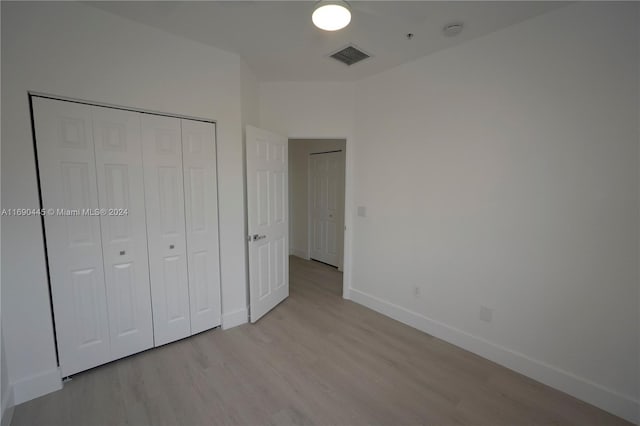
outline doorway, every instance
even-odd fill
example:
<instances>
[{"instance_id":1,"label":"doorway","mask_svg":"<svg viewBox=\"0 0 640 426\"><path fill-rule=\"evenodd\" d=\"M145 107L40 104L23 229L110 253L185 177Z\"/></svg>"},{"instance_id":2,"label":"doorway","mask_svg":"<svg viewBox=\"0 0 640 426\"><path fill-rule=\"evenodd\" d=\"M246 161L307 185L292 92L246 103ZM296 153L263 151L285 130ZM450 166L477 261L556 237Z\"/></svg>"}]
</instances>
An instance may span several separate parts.
<instances>
[{"instance_id":1,"label":"doorway","mask_svg":"<svg viewBox=\"0 0 640 426\"><path fill-rule=\"evenodd\" d=\"M290 222L289 237L290 255L311 261L325 264L342 272L344 264L345 196L345 163L346 139L289 139L288 155L289 163L289 212Z\"/></svg>"}]
</instances>

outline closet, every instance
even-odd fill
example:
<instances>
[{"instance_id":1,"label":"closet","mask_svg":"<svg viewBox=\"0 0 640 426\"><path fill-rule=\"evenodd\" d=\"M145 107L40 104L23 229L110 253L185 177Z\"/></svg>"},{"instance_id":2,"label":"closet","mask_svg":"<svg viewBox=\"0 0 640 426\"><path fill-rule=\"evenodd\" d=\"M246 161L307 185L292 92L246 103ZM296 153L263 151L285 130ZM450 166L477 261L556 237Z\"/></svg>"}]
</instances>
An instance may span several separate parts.
<instances>
[{"instance_id":1,"label":"closet","mask_svg":"<svg viewBox=\"0 0 640 426\"><path fill-rule=\"evenodd\" d=\"M219 326L221 317L215 134L214 123L34 96L32 103L38 170L44 219L46 247L59 361L63 377L126 356Z\"/></svg>"}]
</instances>

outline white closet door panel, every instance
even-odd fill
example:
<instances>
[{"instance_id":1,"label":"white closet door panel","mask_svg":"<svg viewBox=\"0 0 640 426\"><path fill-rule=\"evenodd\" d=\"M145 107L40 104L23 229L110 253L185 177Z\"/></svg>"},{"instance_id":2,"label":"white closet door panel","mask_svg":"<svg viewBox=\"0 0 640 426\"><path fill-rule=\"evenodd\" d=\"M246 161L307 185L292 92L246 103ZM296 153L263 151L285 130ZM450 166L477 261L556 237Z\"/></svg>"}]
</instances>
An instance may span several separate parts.
<instances>
[{"instance_id":1,"label":"white closet door panel","mask_svg":"<svg viewBox=\"0 0 640 426\"><path fill-rule=\"evenodd\" d=\"M187 273L182 155L181 130L180 119L142 114L143 159L148 246L155 347L186 337L191 334L189 293Z\"/></svg>"},{"instance_id":2,"label":"white closet door panel","mask_svg":"<svg viewBox=\"0 0 640 426\"><path fill-rule=\"evenodd\" d=\"M135 112L99 107L92 107L99 203L101 209L106 209L107 215L101 216L102 240L109 319L112 360L119 358L153 347L153 331L149 277L142 163L141 114Z\"/></svg>"},{"instance_id":3,"label":"white closet door panel","mask_svg":"<svg viewBox=\"0 0 640 426\"><path fill-rule=\"evenodd\" d=\"M195 334L217 326L221 324L220 280L219 259L218 218L216 168L215 124L182 119L182 132L186 225L186 232L191 322L191 333Z\"/></svg>"},{"instance_id":4,"label":"white closet door panel","mask_svg":"<svg viewBox=\"0 0 640 426\"><path fill-rule=\"evenodd\" d=\"M33 104L38 161L43 205L44 209L65 210L45 216L45 228L57 339L62 375L66 376L97 366L110 360L109 330L103 266L100 224L100 217L86 214L85 209L94 210L99 207L97 190L91 107L81 104L34 97Z\"/></svg>"}]
</instances>

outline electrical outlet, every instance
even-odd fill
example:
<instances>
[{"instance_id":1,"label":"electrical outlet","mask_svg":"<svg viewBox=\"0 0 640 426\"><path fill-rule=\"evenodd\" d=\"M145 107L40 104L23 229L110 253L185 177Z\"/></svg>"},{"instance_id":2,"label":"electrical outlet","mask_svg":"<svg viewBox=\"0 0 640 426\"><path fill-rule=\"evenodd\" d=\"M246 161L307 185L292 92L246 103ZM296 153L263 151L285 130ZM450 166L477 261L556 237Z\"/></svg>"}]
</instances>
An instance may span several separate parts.
<instances>
[{"instance_id":1,"label":"electrical outlet","mask_svg":"<svg viewBox=\"0 0 640 426\"><path fill-rule=\"evenodd\" d=\"M357 215L360 217L366 217L367 215L366 211L366 207L364 206L358 206L357 209Z\"/></svg>"},{"instance_id":2,"label":"electrical outlet","mask_svg":"<svg viewBox=\"0 0 640 426\"><path fill-rule=\"evenodd\" d=\"M478 316L480 320L490 323L492 320L493 313L493 309L484 306L480 306L479 314Z\"/></svg>"},{"instance_id":3,"label":"electrical outlet","mask_svg":"<svg viewBox=\"0 0 640 426\"><path fill-rule=\"evenodd\" d=\"M416 286L414 286L413 291L415 297L419 297L420 295L420 287Z\"/></svg>"}]
</instances>

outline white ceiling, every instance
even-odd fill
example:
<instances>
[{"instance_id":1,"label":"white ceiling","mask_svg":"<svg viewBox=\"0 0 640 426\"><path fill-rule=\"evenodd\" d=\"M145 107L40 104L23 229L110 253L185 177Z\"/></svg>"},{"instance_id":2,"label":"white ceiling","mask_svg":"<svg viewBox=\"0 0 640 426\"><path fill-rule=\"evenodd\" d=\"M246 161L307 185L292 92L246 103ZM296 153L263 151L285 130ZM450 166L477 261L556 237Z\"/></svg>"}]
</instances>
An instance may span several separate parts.
<instances>
[{"instance_id":1,"label":"white ceiling","mask_svg":"<svg viewBox=\"0 0 640 426\"><path fill-rule=\"evenodd\" d=\"M352 1L352 22L347 28L333 33L316 29L310 20L315 1L191 1L187 2L167 1L98 1L90 4L108 12L241 55L260 81L340 81L360 79L434 52L530 18L566 4L559 2L516 1L510 2L453 1L443 2L413 1ZM328 57L332 53L352 42L373 57L349 67ZM442 26L453 21L464 22L463 33L451 39L442 34ZM416 35L410 40L405 39L407 32Z\"/></svg>"}]
</instances>

